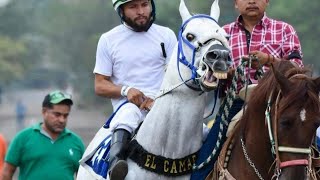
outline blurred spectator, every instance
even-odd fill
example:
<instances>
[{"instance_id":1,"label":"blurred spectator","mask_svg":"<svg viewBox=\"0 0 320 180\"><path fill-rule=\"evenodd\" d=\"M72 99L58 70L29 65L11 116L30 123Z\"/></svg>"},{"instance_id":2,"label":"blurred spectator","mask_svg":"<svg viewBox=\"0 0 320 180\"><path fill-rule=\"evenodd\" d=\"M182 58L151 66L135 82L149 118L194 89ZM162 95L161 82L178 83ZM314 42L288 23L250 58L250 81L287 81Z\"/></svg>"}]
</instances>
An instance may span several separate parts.
<instances>
[{"instance_id":1,"label":"blurred spectator","mask_svg":"<svg viewBox=\"0 0 320 180\"><path fill-rule=\"evenodd\" d=\"M0 84L0 104L2 104L2 92L3 94L2 86Z\"/></svg>"},{"instance_id":2,"label":"blurred spectator","mask_svg":"<svg viewBox=\"0 0 320 180\"><path fill-rule=\"evenodd\" d=\"M19 179L24 180L47 180L51 179L60 180L73 180L79 166L79 161L83 154L84 150L84 145L80 137L70 130L66 128L68 118L73 102L70 95L63 93L60 91L54 91L44 97L42 105L42 113L43 121L31 127L24 129L15 136L10 144L6 155L3 169L2 180L11 180L15 172L17 167L19 167Z\"/></svg>"},{"instance_id":3,"label":"blurred spectator","mask_svg":"<svg viewBox=\"0 0 320 180\"><path fill-rule=\"evenodd\" d=\"M24 129L25 125L25 120L26 112L27 110L25 105L23 104L22 100L18 100L16 104L16 110L15 108L16 114L16 130L17 132L23 129Z\"/></svg>"},{"instance_id":4,"label":"blurred spectator","mask_svg":"<svg viewBox=\"0 0 320 180\"><path fill-rule=\"evenodd\" d=\"M5 156L7 148L7 144L5 139L0 133L0 178L2 174L2 172L4 161Z\"/></svg>"}]
</instances>

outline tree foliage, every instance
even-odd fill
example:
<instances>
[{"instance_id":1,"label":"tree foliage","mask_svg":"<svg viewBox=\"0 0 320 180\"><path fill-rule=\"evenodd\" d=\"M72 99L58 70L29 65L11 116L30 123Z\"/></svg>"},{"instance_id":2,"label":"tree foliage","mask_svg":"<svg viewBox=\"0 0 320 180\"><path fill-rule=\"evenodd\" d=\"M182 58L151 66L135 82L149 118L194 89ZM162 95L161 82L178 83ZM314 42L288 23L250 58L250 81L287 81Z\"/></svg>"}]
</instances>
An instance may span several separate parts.
<instances>
[{"instance_id":1,"label":"tree foliage","mask_svg":"<svg viewBox=\"0 0 320 180\"><path fill-rule=\"evenodd\" d=\"M11 0L10 4L0 10L0 83L7 82L13 78L21 78L25 73L40 72L44 72L41 69L45 68L52 73L63 72L65 78L51 75L50 77L45 76L47 81L66 83L72 83L77 92L81 92L82 96L90 100L94 99L93 86L93 76L92 72L94 67L96 46L99 38L101 34L120 24L120 20L113 8L110 0L58 0L54 1L46 0ZM306 2L299 0L283 0L279 1L271 1L267 13L270 17L283 20L293 25L298 32L302 45L305 63L313 63L318 69L320 64L317 60L316 48L318 47L317 37L319 37L320 29L317 18L320 1L316 0L311 0ZM177 33L182 22L178 10L180 1L176 0L155 0L157 9L157 24L168 26ZM234 1L224 1L220 0L220 5L221 13L219 21L221 25L234 21L238 13L234 10ZM191 13L196 13L209 14L212 2L213 1L185 0L188 7Z\"/></svg>"},{"instance_id":2,"label":"tree foliage","mask_svg":"<svg viewBox=\"0 0 320 180\"><path fill-rule=\"evenodd\" d=\"M0 72L1 76L0 77L0 81L4 82L8 81L13 78L19 78L21 77L24 70L23 69L23 65L25 63L20 61L23 56L25 55L26 51L26 47L24 43L19 41L15 41L8 37L4 37L0 36Z\"/></svg>"},{"instance_id":3,"label":"tree foliage","mask_svg":"<svg viewBox=\"0 0 320 180\"><path fill-rule=\"evenodd\" d=\"M314 65L316 71L319 73L320 63L317 59L318 54L316 52L318 51L319 43L317 40L320 35L320 26L318 18L319 13L318 9L320 6L320 1L316 0L303 1L299 0L293 0L289 1L285 0L279 1L270 1L270 8L268 12L270 16L276 19L280 19L289 23L293 25L299 36L302 46L302 50L304 55L303 59L305 64L310 64Z\"/></svg>"}]
</instances>

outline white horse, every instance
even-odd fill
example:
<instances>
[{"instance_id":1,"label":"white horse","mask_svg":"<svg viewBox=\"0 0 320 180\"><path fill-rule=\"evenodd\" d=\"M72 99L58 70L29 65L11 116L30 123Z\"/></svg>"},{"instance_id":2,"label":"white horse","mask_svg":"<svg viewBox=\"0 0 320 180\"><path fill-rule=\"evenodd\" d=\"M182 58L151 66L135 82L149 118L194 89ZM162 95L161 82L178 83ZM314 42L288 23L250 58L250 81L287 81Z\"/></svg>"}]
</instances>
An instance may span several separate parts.
<instances>
[{"instance_id":1,"label":"white horse","mask_svg":"<svg viewBox=\"0 0 320 180\"><path fill-rule=\"evenodd\" d=\"M190 174L196 157L195 154L200 148L202 144L203 134L203 119L207 92L216 89L218 85L219 79L225 79L227 75L227 71L230 64L229 59L229 48L226 33L217 23L220 13L219 5L217 0L212 4L210 16L206 15L198 15L192 16L189 12L183 0L181 0L179 9L183 22L179 35L179 41L175 48L169 64L161 87L160 94L151 110L146 117L129 149L130 153L128 160L129 170L125 180L144 180L167 179L190 179ZM87 173L81 166L78 175L78 179L94 179ZM100 142L103 138L98 138Z\"/></svg>"}]
</instances>

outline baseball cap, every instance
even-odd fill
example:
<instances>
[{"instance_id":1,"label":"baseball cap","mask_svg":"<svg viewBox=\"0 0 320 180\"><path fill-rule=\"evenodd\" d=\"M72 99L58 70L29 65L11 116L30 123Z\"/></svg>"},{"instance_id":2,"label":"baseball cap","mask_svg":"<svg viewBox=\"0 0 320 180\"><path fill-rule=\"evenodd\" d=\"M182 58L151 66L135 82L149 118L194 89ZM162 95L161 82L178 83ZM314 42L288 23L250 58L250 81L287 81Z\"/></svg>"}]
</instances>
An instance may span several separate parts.
<instances>
[{"instance_id":1,"label":"baseball cap","mask_svg":"<svg viewBox=\"0 0 320 180\"><path fill-rule=\"evenodd\" d=\"M62 102L63 101L69 101L71 106L73 103L72 98L70 94L63 93L62 91L58 90L54 91L53 91L49 93L49 94L45 96L45 98L43 102L43 106L45 106L47 104L58 104Z\"/></svg>"}]
</instances>

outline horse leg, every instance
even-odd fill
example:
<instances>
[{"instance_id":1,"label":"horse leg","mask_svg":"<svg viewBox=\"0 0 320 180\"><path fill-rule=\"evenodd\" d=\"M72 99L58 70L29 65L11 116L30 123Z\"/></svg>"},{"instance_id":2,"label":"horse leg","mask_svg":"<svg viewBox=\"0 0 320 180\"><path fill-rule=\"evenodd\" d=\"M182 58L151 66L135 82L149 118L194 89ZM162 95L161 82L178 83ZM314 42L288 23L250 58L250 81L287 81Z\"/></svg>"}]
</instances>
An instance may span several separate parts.
<instances>
[{"instance_id":1,"label":"horse leg","mask_svg":"<svg viewBox=\"0 0 320 180\"><path fill-rule=\"evenodd\" d=\"M111 180L123 180L126 176L128 172L128 165L125 159L126 159L125 151L126 151L128 144L130 140L131 134L127 131L123 129L119 129L115 130L112 136L110 151L110 161L111 167L109 171L110 179Z\"/></svg>"}]
</instances>

